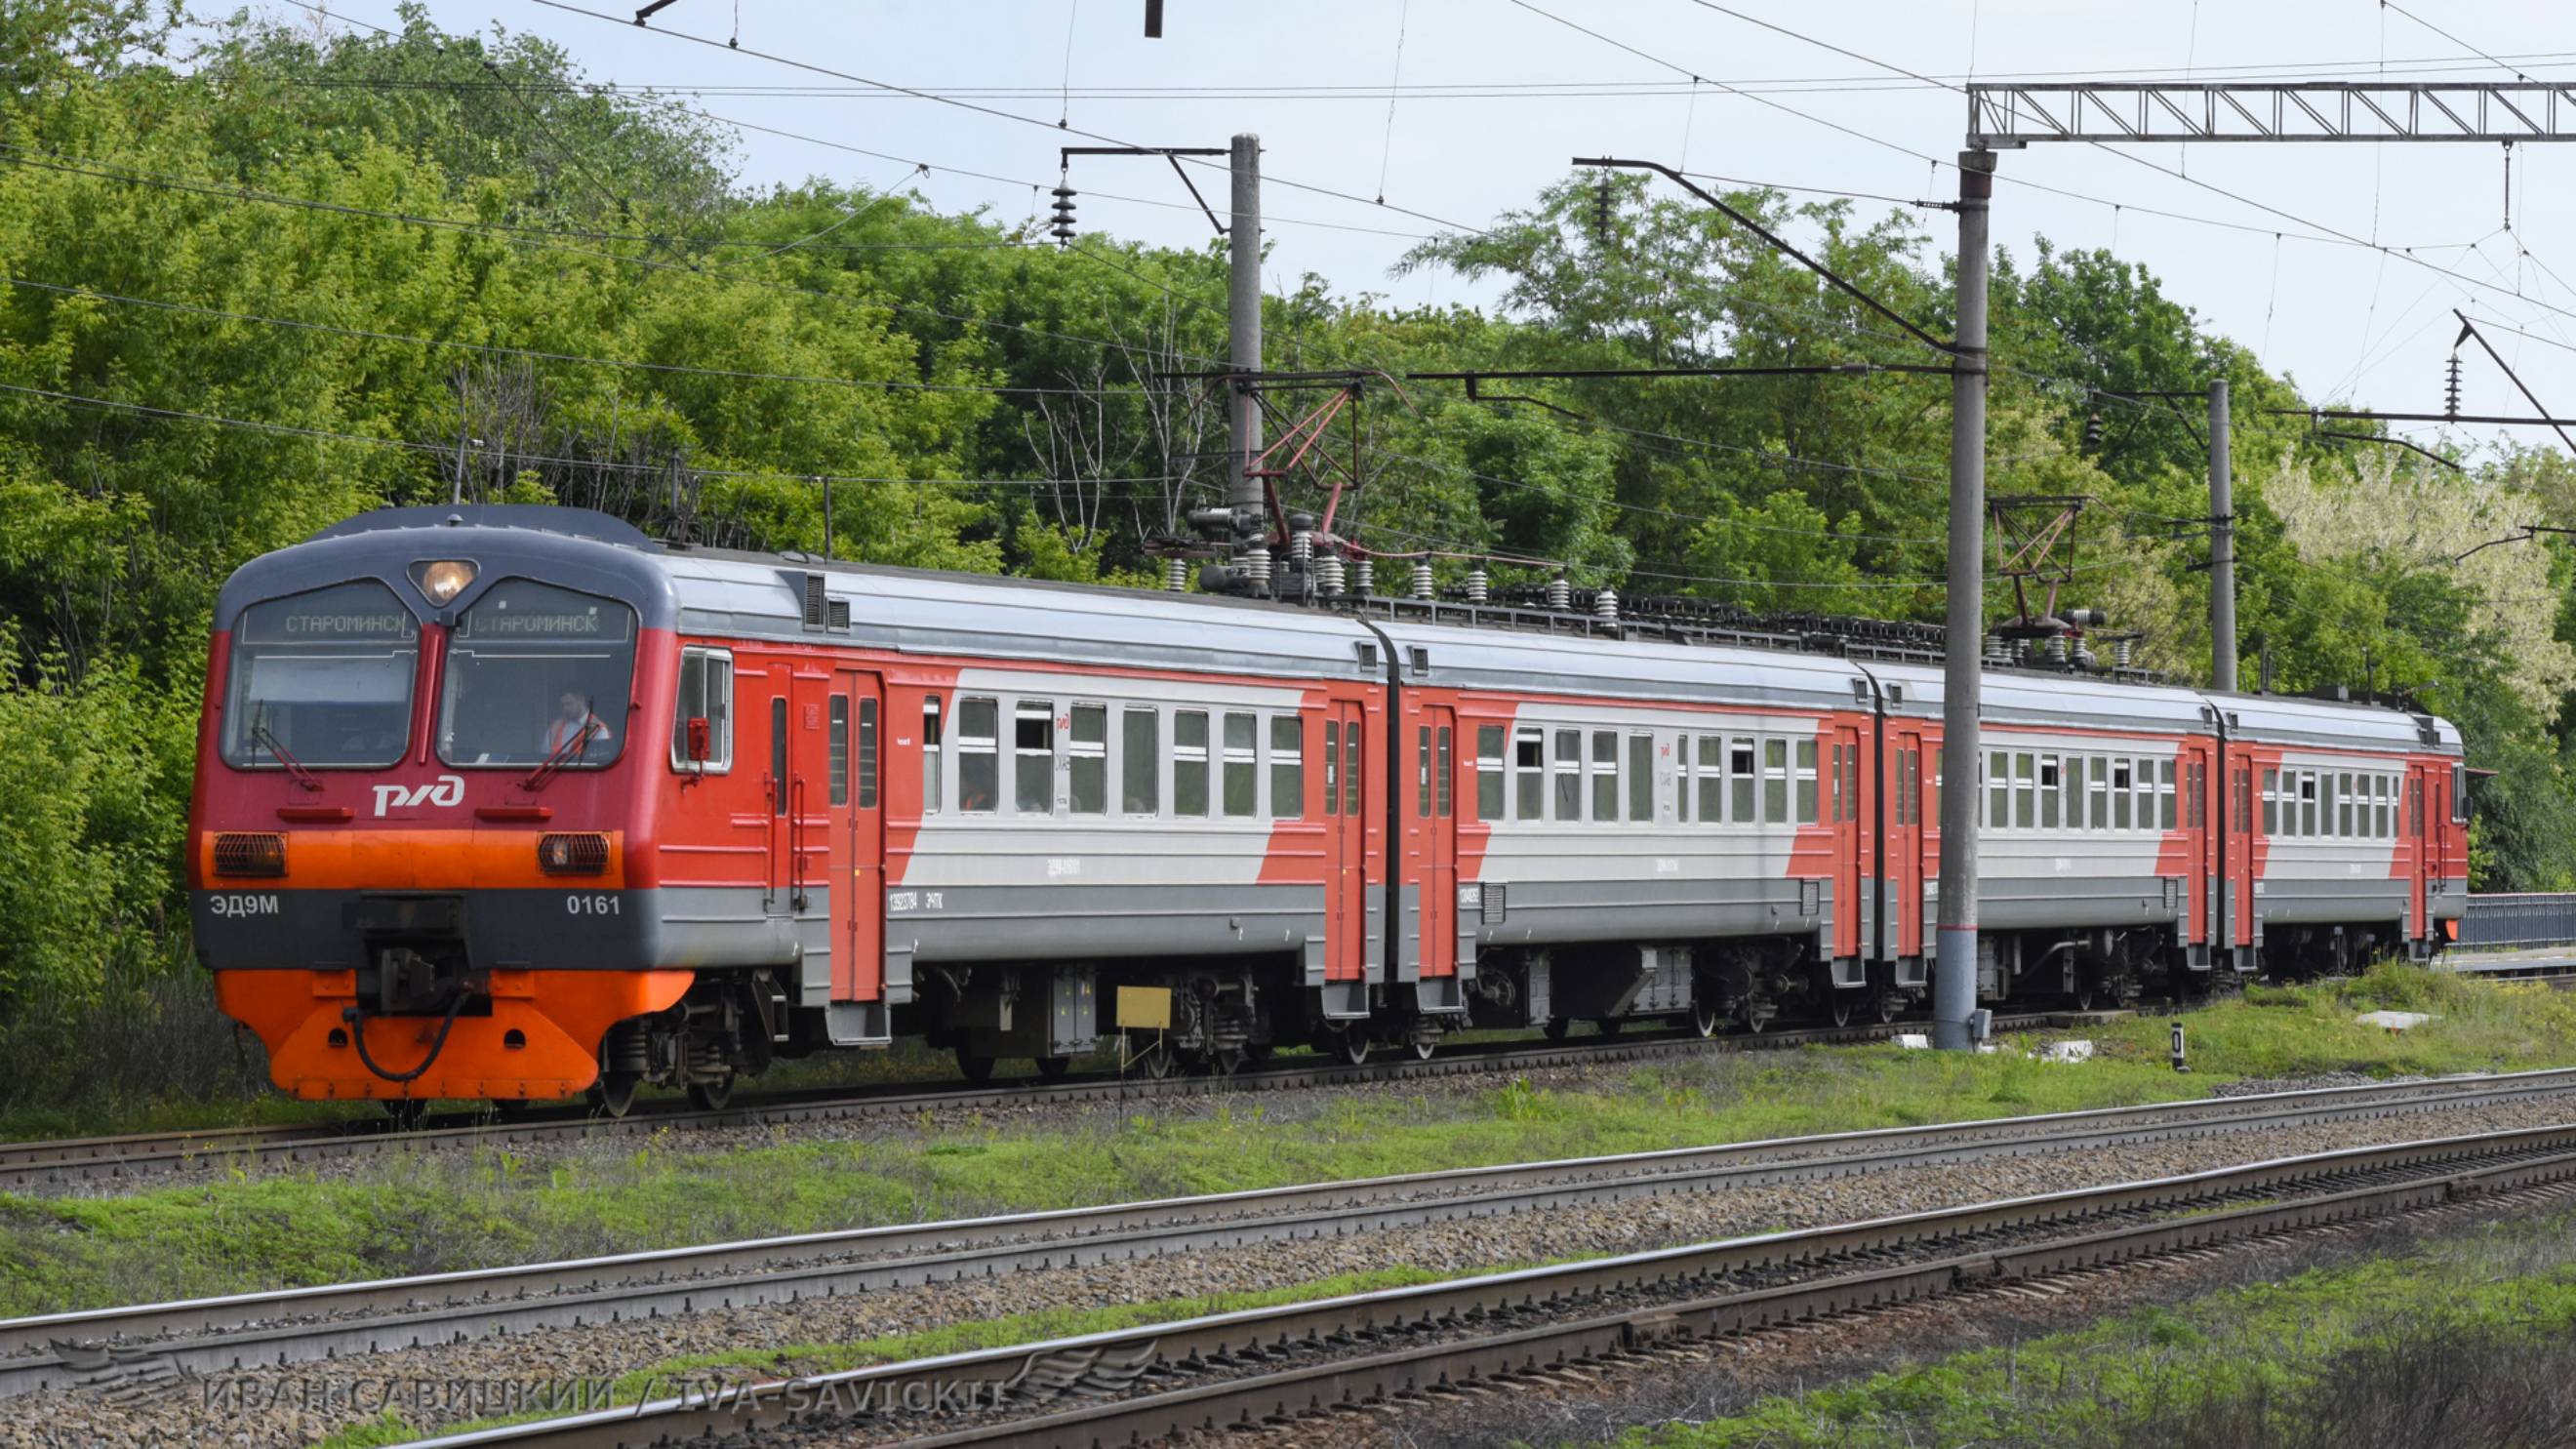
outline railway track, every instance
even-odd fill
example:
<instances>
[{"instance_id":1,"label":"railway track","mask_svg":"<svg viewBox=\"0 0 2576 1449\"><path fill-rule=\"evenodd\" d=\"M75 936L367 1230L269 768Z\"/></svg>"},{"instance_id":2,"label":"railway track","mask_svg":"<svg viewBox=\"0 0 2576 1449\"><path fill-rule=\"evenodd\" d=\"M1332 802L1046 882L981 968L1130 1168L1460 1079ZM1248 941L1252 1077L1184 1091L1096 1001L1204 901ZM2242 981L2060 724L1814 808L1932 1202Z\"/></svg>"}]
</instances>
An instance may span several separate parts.
<instances>
[{"instance_id":1,"label":"railway track","mask_svg":"<svg viewBox=\"0 0 2576 1449\"><path fill-rule=\"evenodd\" d=\"M1425 1062L1405 1055L1351 1066L1308 1057L1247 1068L1231 1077L1120 1078L1106 1073L1083 1074L1058 1082L1025 1081L977 1087L901 1084L861 1091L825 1090L748 1099L720 1111L699 1111L678 1103L647 1103L621 1120L595 1116L579 1105L542 1109L508 1121L458 1113L405 1132L392 1125L290 1124L0 1144L0 1189L37 1192L140 1179L220 1165L262 1169L343 1159L391 1150L482 1144L500 1145L614 1133L766 1125L931 1111L1286 1089L1603 1062L1644 1061L1710 1050L1757 1050L1882 1040L1925 1027L1920 1021L1897 1021L1702 1039L1679 1031L1554 1042L1487 1043L1447 1050ZM2494 979L2537 979L2576 983L2576 956L2555 950L2453 958L2447 970ZM1997 1032L2081 1026L2127 1013L2056 1011L1997 1017Z\"/></svg>"},{"instance_id":2,"label":"railway track","mask_svg":"<svg viewBox=\"0 0 2576 1449\"><path fill-rule=\"evenodd\" d=\"M830 1232L588 1259L43 1316L0 1322L0 1396L71 1384L82 1370L56 1344L150 1346L178 1369L213 1372L893 1288L913 1284L1382 1231L1417 1224L1873 1173L1915 1167L2532 1101L2576 1092L2576 1069L2380 1086L2349 1087L1488 1167L1027 1214Z\"/></svg>"},{"instance_id":3,"label":"railway track","mask_svg":"<svg viewBox=\"0 0 2576 1449\"><path fill-rule=\"evenodd\" d=\"M2477 1197L2497 1205L2576 1194L2576 1124L2343 1150L2179 1176L1468 1278L769 1383L423 1440L414 1449L610 1449L704 1440L977 1446L1137 1443L1202 1432L1280 1427L1345 1408L1454 1395L1465 1385L1557 1381L1565 1369L1647 1358L1685 1343L2157 1255L2443 1207Z\"/></svg>"},{"instance_id":4,"label":"railway track","mask_svg":"<svg viewBox=\"0 0 2576 1449\"><path fill-rule=\"evenodd\" d=\"M863 1091L831 1090L769 1097L712 1111L644 1106L623 1118L595 1117L579 1106L544 1110L511 1120L459 1115L421 1130L394 1131L390 1122L353 1131L345 1124L306 1124L0 1144L0 1190L45 1191L215 1167L275 1168L409 1149L524 1143L597 1135L762 1125L1062 1102L1129 1100L1423 1079L1460 1074L1662 1059L1714 1050L1757 1050L1892 1039L1923 1024L1900 1021L1702 1039L1686 1032L1469 1045L1422 1060L1407 1055L1350 1066L1318 1057L1272 1062L1227 1076L1125 1077L1102 1073L974 1087L901 1084ZM2125 1012L2054 1012L1996 1018L1996 1031L2075 1026L2117 1018Z\"/></svg>"}]
</instances>

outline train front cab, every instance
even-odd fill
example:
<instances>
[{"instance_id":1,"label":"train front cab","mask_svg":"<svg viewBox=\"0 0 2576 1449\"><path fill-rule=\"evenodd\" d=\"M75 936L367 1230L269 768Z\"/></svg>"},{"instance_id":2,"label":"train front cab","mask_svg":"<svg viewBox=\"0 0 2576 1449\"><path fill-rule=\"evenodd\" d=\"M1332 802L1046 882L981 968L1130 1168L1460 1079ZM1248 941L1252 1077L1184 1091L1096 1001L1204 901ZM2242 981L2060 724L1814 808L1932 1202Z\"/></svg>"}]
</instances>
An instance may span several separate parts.
<instances>
[{"instance_id":1,"label":"train front cab","mask_svg":"<svg viewBox=\"0 0 2576 1449\"><path fill-rule=\"evenodd\" d=\"M662 770L676 651L657 609L658 579L640 553L524 528L439 527L451 510L387 510L244 566L219 598L204 701L188 863L197 950L223 1010L262 1037L278 1087L306 1099L545 1099L581 1092L599 1079L602 1045L619 1023L684 1016L695 973L666 939L652 861L652 777Z\"/></svg>"}]
</instances>

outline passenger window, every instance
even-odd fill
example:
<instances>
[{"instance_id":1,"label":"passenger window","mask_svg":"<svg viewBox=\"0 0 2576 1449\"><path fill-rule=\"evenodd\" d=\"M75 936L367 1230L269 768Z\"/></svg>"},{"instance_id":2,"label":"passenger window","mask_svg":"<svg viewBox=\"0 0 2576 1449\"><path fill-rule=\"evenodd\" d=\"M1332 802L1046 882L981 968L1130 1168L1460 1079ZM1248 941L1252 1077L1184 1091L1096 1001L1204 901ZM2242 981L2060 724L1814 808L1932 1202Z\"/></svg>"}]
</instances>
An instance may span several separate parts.
<instances>
[{"instance_id":1,"label":"passenger window","mask_svg":"<svg viewBox=\"0 0 2576 1449\"><path fill-rule=\"evenodd\" d=\"M1619 739L1614 731L1595 731L1592 740L1592 762L1591 817L1595 822L1612 823L1619 819Z\"/></svg>"},{"instance_id":2,"label":"passenger window","mask_svg":"<svg viewBox=\"0 0 2576 1449\"><path fill-rule=\"evenodd\" d=\"M1123 813L1152 816L1159 811L1159 719L1156 711L1149 708L1128 708L1122 713L1121 789Z\"/></svg>"},{"instance_id":3,"label":"passenger window","mask_svg":"<svg viewBox=\"0 0 2576 1449\"><path fill-rule=\"evenodd\" d=\"M2318 778L2314 772L2302 771L2299 780L2301 825L2299 833L2304 837L2315 838L2319 833L2318 796Z\"/></svg>"},{"instance_id":4,"label":"passenger window","mask_svg":"<svg viewBox=\"0 0 2576 1449\"><path fill-rule=\"evenodd\" d=\"M2090 757L2086 763L2089 801L2086 824L2088 829L2098 831L2110 829L2112 824L2107 783L2108 775L2108 763L2106 757Z\"/></svg>"},{"instance_id":5,"label":"passenger window","mask_svg":"<svg viewBox=\"0 0 2576 1449\"><path fill-rule=\"evenodd\" d=\"M993 813L998 807L997 703L991 698L962 698L958 705L959 738L957 744L959 783L959 808L965 813Z\"/></svg>"},{"instance_id":6,"label":"passenger window","mask_svg":"<svg viewBox=\"0 0 2576 1449\"><path fill-rule=\"evenodd\" d=\"M1223 814L1230 817L1249 817L1257 813L1257 717L1251 714L1230 713L1224 716L1222 799Z\"/></svg>"},{"instance_id":7,"label":"passenger window","mask_svg":"<svg viewBox=\"0 0 2576 1449\"><path fill-rule=\"evenodd\" d=\"M1817 744L1812 738L1798 740L1795 745L1795 782L1796 822L1800 824L1818 823Z\"/></svg>"},{"instance_id":8,"label":"passenger window","mask_svg":"<svg viewBox=\"0 0 2576 1449\"><path fill-rule=\"evenodd\" d=\"M2112 761L2111 777L2112 803L2112 829L2125 830L2132 828L2134 787L2133 763L2125 758Z\"/></svg>"},{"instance_id":9,"label":"passenger window","mask_svg":"<svg viewBox=\"0 0 2576 1449\"><path fill-rule=\"evenodd\" d=\"M2014 826L2021 829L2030 829L2036 824L2035 805L2034 756L2024 751L2014 755Z\"/></svg>"},{"instance_id":10,"label":"passenger window","mask_svg":"<svg viewBox=\"0 0 2576 1449\"><path fill-rule=\"evenodd\" d=\"M1051 815L1054 808L1055 725L1052 701L1022 700L1015 707L1014 746L1014 809L1017 813Z\"/></svg>"},{"instance_id":11,"label":"passenger window","mask_svg":"<svg viewBox=\"0 0 2576 1449\"><path fill-rule=\"evenodd\" d=\"M1071 709L1067 764L1070 812L1076 814L1101 815L1107 812L1107 708L1098 704L1077 704Z\"/></svg>"},{"instance_id":12,"label":"passenger window","mask_svg":"<svg viewBox=\"0 0 2576 1449\"><path fill-rule=\"evenodd\" d=\"M865 810L878 807L878 701L871 697L859 700L859 738L857 768L859 782L857 806Z\"/></svg>"},{"instance_id":13,"label":"passenger window","mask_svg":"<svg viewBox=\"0 0 2576 1449\"><path fill-rule=\"evenodd\" d=\"M1301 817L1303 800L1302 719L1292 715L1273 716L1270 722L1270 775L1271 811L1273 818L1292 819Z\"/></svg>"},{"instance_id":14,"label":"passenger window","mask_svg":"<svg viewBox=\"0 0 2576 1449\"><path fill-rule=\"evenodd\" d=\"M1652 822L1655 813L1653 784L1654 736L1646 734L1632 734L1628 742L1628 818L1633 822Z\"/></svg>"},{"instance_id":15,"label":"passenger window","mask_svg":"<svg viewBox=\"0 0 2576 1449\"><path fill-rule=\"evenodd\" d=\"M1453 754L1453 732L1450 726L1441 726L1437 732L1437 769L1434 777L1437 815L1441 818L1451 818L1453 814L1454 771ZM1353 810L1357 811L1355 791Z\"/></svg>"},{"instance_id":16,"label":"passenger window","mask_svg":"<svg viewBox=\"0 0 2576 1449\"><path fill-rule=\"evenodd\" d=\"M2353 814L2354 808L2353 777L2349 772L2339 772L2335 779L2336 799L2336 834L2348 838L2354 836Z\"/></svg>"},{"instance_id":17,"label":"passenger window","mask_svg":"<svg viewBox=\"0 0 2576 1449\"><path fill-rule=\"evenodd\" d=\"M1724 819L1725 765L1724 740L1715 736L1701 736L1696 741L1697 803L1700 820L1705 824L1722 823Z\"/></svg>"},{"instance_id":18,"label":"passenger window","mask_svg":"<svg viewBox=\"0 0 2576 1449\"><path fill-rule=\"evenodd\" d=\"M925 697L922 726L922 782L923 810L926 815L936 813L942 808L942 755L943 751L941 702L937 694Z\"/></svg>"},{"instance_id":19,"label":"passenger window","mask_svg":"<svg viewBox=\"0 0 2576 1449\"><path fill-rule=\"evenodd\" d=\"M2060 805L2061 773L2058 757L2051 755L2042 755L2038 757L2039 826L2044 829L2058 829L2061 823Z\"/></svg>"},{"instance_id":20,"label":"passenger window","mask_svg":"<svg viewBox=\"0 0 2576 1449\"><path fill-rule=\"evenodd\" d=\"M674 767L691 773L724 773L731 767L733 746L732 703L734 682L732 657L726 653L690 648L682 653L670 758ZM687 744L690 722L695 719L707 720L709 757L703 761L689 761Z\"/></svg>"},{"instance_id":21,"label":"passenger window","mask_svg":"<svg viewBox=\"0 0 2576 1449\"><path fill-rule=\"evenodd\" d=\"M1770 739L1762 741L1764 760L1764 803L1763 818L1766 823L1785 823L1787 819L1788 791L1787 742L1779 739Z\"/></svg>"},{"instance_id":22,"label":"passenger window","mask_svg":"<svg viewBox=\"0 0 2576 1449\"><path fill-rule=\"evenodd\" d=\"M1555 797L1554 818L1561 822L1579 822L1582 818L1582 761L1583 737L1580 731L1560 730L1555 733Z\"/></svg>"},{"instance_id":23,"label":"passenger window","mask_svg":"<svg viewBox=\"0 0 2576 1449\"><path fill-rule=\"evenodd\" d=\"M2279 770L2268 768L2262 771L2262 826L2265 837L2277 837L2280 832L2280 805Z\"/></svg>"},{"instance_id":24,"label":"passenger window","mask_svg":"<svg viewBox=\"0 0 2576 1449\"><path fill-rule=\"evenodd\" d=\"M1986 782L1988 797L1988 828L2003 829L2009 824L2010 798L2009 757L2005 752L1989 752L1987 757Z\"/></svg>"},{"instance_id":25,"label":"passenger window","mask_svg":"<svg viewBox=\"0 0 2576 1449\"><path fill-rule=\"evenodd\" d=\"M829 803L835 806L847 805L849 795L850 733L849 698L845 695L835 694L828 699L827 759L829 787Z\"/></svg>"},{"instance_id":26,"label":"passenger window","mask_svg":"<svg viewBox=\"0 0 2576 1449\"><path fill-rule=\"evenodd\" d=\"M1544 735L1539 728L1523 727L1517 731L1514 742L1516 786L1515 818L1524 821L1542 820L1545 800Z\"/></svg>"},{"instance_id":27,"label":"passenger window","mask_svg":"<svg viewBox=\"0 0 2576 1449\"><path fill-rule=\"evenodd\" d=\"M1495 725L1480 725L1477 729L1477 792L1477 819L1489 822L1503 820L1505 798L1503 750L1504 729Z\"/></svg>"},{"instance_id":28,"label":"passenger window","mask_svg":"<svg viewBox=\"0 0 2576 1449\"><path fill-rule=\"evenodd\" d=\"M2161 760L2156 763L2158 802L2158 822L2161 829L2170 830L2176 827L2175 772L2174 761Z\"/></svg>"},{"instance_id":29,"label":"passenger window","mask_svg":"<svg viewBox=\"0 0 2576 1449\"><path fill-rule=\"evenodd\" d=\"M1180 711L1175 714L1173 755L1174 809L1178 816L1203 818L1209 815L1210 723L1208 713L1197 711Z\"/></svg>"},{"instance_id":30,"label":"passenger window","mask_svg":"<svg viewBox=\"0 0 2576 1449\"><path fill-rule=\"evenodd\" d=\"M1737 737L1729 743L1730 821L1741 824L1755 823L1758 818L1755 811L1756 761L1754 741Z\"/></svg>"}]
</instances>

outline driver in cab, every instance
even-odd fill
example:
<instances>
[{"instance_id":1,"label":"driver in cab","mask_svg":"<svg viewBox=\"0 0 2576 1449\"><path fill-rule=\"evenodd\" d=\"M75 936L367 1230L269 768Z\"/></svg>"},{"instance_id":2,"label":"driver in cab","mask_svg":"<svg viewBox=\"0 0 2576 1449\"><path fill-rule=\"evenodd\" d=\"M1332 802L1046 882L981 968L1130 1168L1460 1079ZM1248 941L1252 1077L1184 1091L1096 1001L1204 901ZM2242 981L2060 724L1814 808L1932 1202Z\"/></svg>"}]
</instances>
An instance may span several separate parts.
<instances>
[{"instance_id":1,"label":"driver in cab","mask_svg":"<svg viewBox=\"0 0 2576 1449\"><path fill-rule=\"evenodd\" d=\"M582 694L568 690L559 695L559 715L546 728L543 749L548 758L577 751L586 754L592 745L606 745L611 739L609 727L597 717ZM576 746L576 739L584 742Z\"/></svg>"}]
</instances>

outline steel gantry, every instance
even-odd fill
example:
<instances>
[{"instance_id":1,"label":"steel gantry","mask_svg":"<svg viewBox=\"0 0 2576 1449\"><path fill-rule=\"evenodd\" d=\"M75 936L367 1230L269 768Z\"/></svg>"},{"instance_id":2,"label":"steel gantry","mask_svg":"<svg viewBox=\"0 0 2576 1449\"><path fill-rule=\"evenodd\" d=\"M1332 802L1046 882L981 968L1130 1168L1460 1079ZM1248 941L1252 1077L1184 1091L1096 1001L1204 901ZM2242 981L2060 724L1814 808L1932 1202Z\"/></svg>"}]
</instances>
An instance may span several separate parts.
<instances>
[{"instance_id":1,"label":"steel gantry","mask_svg":"<svg viewBox=\"0 0 2576 1449\"><path fill-rule=\"evenodd\" d=\"M1968 145L1974 149L2014 148L2036 141L2120 143L2153 142L2519 142L2576 140L2576 82L2433 83L2313 81L2290 83L2091 82L2022 85L1969 85Z\"/></svg>"},{"instance_id":2,"label":"steel gantry","mask_svg":"<svg viewBox=\"0 0 2576 1449\"><path fill-rule=\"evenodd\" d=\"M1984 494L1989 210L1998 151L2047 142L2106 144L2162 142L2480 142L2502 144L2576 140L2576 84L2517 82L2362 82L2230 83L2069 81L2050 84L1968 84L1967 148L1960 153L1959 241L1948 557L1949 600L1939 821L1942 828L1934 998L1935 1045L1955 1049L1970 1046L1981 955L1978 930L1979 789ZM2212 388L2213 484L2223 486L2226 393ZM2213 628L2233 636L2232 579L2213 581ZM2213 559L2232 558L2232 525L2225 502L2212 507ZM2234 690L2233 649L2214 648L2215 688Z\"/></svg>"}]
</instances>

